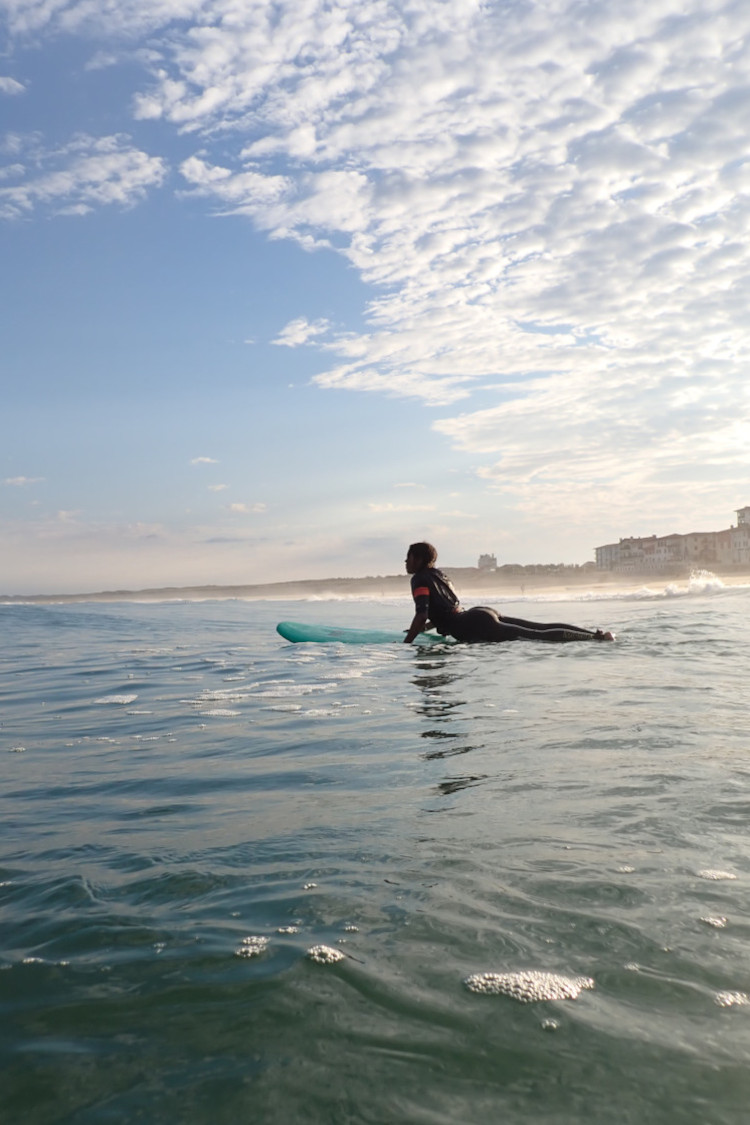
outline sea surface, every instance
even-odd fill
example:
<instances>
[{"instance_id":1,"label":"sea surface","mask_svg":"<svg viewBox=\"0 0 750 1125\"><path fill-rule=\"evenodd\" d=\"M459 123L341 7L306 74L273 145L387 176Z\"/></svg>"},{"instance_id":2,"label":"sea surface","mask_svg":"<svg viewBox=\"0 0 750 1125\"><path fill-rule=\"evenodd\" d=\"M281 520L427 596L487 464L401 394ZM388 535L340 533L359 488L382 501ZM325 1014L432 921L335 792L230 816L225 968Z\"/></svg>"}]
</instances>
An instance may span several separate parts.
<instances>
[{"instance_id":1,"label":"sea surface","mask_svg":"<svg viewBox=\"0 0 750 1125\"><path fill-rule=\"evenodd\" d=\"M750 587L729 588L705 574L687 583L626 594L497 601L511 615L615 629L617 642L415 647L288 644L273 629L280 619L405 630L412 615L408 600L1 605L0 616L0 1121L5 1125L153 1125L486 1125L736 1125L750 1121Z\"/></svg>"}]
</instances>

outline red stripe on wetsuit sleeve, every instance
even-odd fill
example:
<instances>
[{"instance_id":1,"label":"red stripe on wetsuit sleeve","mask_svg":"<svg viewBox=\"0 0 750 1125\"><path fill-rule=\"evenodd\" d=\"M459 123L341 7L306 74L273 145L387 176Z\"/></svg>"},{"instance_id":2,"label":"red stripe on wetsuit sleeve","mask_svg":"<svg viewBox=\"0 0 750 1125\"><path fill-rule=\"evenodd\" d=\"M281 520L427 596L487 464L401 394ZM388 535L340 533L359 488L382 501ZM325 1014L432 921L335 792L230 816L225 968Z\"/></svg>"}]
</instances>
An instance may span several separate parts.
<instances>
[{"instance_id":1,"label":"red stripe on wetsuit sleeve","mask_svg":"<svg viewBox=\"0 0 750 1125\"><path fill-rule=\"evenodd\" d=\"M428 587L421 587L414 590L413 593L414 598L422 597L424 596L429 597L430 591Z\"/></svg>"}]
</instances>

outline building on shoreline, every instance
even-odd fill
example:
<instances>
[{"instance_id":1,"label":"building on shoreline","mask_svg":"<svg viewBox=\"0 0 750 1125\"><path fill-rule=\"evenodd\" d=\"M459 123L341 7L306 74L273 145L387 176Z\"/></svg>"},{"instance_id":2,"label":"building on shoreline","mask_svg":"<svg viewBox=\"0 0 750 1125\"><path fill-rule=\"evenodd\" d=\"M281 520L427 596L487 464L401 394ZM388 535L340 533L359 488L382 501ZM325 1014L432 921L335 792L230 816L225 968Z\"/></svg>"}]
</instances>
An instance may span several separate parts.
<instances>
[{"instance_id":1,"label":"building on shoreline","mask_svg":"<svg viewBox=\"0 0 750 1125\"><path fill-rule=\"evenodd\" d=\"M622 573L635 572L665 572L695 567L750 568L750 505L736 511L737 525L718 531L643 537L632 537L621 539L616 543L595 548L596 565L598 569Z\"/></svg>"}]
</instances>

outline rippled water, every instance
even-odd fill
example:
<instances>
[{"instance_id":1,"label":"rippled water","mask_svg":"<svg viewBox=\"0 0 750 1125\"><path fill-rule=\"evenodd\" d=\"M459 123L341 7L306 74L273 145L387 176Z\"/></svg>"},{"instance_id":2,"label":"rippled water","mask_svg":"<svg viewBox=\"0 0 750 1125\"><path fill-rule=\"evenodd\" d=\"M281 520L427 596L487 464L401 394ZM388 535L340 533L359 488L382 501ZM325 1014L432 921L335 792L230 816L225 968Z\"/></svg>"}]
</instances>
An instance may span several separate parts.
<instances>
[{"instance_id":1,"label":"rippled water","mask_svg":"<svg viewBox=\"0 0 750 1125\"><path fill-rule=\"evenodd\" d=\"M748 591L716 588L685 595L514 607L517 614L616 628L617 644L466 646L425 651L396 646L293 646L272 630L280 618L402 628L411 616L407 602L0 606L3 696L0 732L0 1106L3 1123L357 1123L720 1124L746 1122L750 1092L750 764Z\"/></svg>"}]
</instances>

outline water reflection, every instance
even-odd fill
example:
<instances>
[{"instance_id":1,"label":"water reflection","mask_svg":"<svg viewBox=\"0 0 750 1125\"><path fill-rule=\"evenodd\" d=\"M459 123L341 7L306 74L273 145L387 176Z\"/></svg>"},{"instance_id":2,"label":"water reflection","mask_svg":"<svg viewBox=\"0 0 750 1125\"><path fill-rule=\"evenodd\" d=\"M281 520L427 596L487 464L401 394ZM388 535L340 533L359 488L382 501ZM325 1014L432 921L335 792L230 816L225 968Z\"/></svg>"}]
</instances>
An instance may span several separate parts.
<instances>
[{"instance_id":1,"label":"water reflection","mask_svg":"<svg viewBox=\"0 0 750 1125\"><path fill-rule=\"evenodd\" d=\"M422 696L414 711L429 720L429 725L421 733L420 737L438 744L423 752L420 756L427 760L447 758L480 750L483 746L470 740L470 735L463 722L467 702L455 688L464 678L449 659L451 653L441 657L420 660L416 665L416 674L412 681ZM436 787L442 795L448 795L484 780L482 776L448 777ZM459 724L461 729L452 729Z\"/></svg>"},{"instance_id":2,"label":"water reflection","mask_svg":"<svg viewBox=\"0 0 750 1125\"><path fill-rule=\"evenodd\" d=\"M423 752L420 756L427 760L446 758L468 753L474 750L483 748L480 745L466 744L465 745L455 746L439 749L431 749ZM424 732L420 737L427 738L432 737L431 732Z\"/></svg>"},{"instance_id":3,"label":"water reflection","mask_svg":"<svg viewBox=\"0 0 750 1125\"><path fill-rule=\"evenodd\" d=\"M483 774L460 777L449 778L438 784L435 788L440 795L447 796L463 789L473 787L478 784L487 779L488 775Z\"/></svg>"}]
</instances>

